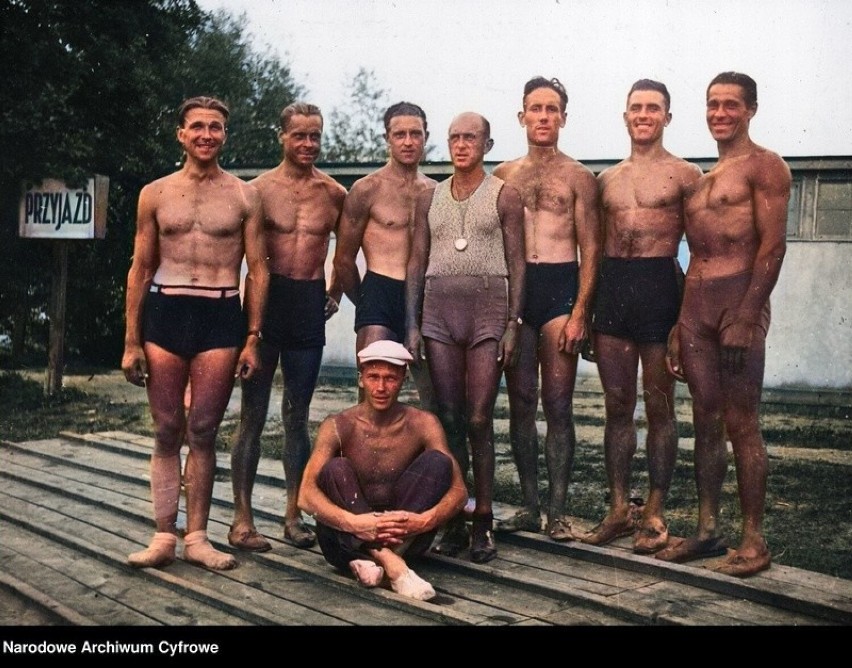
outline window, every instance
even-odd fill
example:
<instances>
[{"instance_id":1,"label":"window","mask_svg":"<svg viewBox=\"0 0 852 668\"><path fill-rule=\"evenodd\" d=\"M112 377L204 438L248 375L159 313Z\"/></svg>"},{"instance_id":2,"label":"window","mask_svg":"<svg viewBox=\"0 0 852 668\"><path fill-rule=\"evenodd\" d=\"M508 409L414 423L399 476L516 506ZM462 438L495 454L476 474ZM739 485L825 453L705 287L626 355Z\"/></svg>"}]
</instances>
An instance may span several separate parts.
<instances>
[{"instance_id":1,"label":"window","mask_svg":"<svg viewBox=\"0 0 852 668\"><path fill-rule=\"evenodd\" d=\"M840 178L819 178L816 184L817 188L814 239L839 240L852 240L852 180Z\"/></svg>"}]
</instances>

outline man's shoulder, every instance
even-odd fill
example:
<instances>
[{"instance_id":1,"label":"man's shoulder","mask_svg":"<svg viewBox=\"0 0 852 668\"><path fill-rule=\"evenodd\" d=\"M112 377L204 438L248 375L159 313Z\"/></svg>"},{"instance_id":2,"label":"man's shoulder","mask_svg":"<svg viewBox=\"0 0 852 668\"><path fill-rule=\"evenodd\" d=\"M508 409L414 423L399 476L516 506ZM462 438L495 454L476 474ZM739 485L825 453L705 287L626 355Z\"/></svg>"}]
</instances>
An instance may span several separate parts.
<instances>
[{"instance_id":1,"label":"man's shoulder","mask_svg":"<svg viewBox=\"0 0 852 668\"><path fill-rule=\"evenodd\" d=\"M331 176L328 174L314 167L314 173L317 180L327 188L330 196L336 199L340 198L341 200L347 193L346 188Z\"/></svg>"},{"instance_id":2,"label":"man's shoulder","mask_svg":"<svg viewBox=\"0 0 852 668\"><path fill-rule=\"evenodd\" d=\"M493 175L504 180L505 181L509 179L523 166L527 156L522 156L522 157L515 159L502 162L493 169L492 174Z\"/></svg>"},{"instance_id":3,"label":"man's shoulder","mask_svg":"<svg viewBox=\"0 0 852 668\"><path fill-rule=\"evenodd\" d=\"M587 179L590 177L594 179L596 174L587 166L578 160L564 153L559 153L557 161L555 163L555 168L564 170L566 174L573 175L577 177Z\"/></svg>"},{"instance_id":4,"label":"man's shoulder","mask_svg":"<svg viewBox=\"0 0 852 668\"><path fill-rule=\"evenodd\" d=\"M752 155L754 160L763 168L767 167L789 171L789 166L780 154L762 146L755 145L755 149Z\"/></svg>"},{"instance_id":5,"label":"man's shoulder","mask_svg":"<svg viewBox=\"0 0 852 668\"><path fill-rule=\"evenodd\" d=\"M354 197L367 198L374 196L388 181L387 172L387 165L377 170L357 179L349 189L349 194Z\"/></svg>"}]
</instances>

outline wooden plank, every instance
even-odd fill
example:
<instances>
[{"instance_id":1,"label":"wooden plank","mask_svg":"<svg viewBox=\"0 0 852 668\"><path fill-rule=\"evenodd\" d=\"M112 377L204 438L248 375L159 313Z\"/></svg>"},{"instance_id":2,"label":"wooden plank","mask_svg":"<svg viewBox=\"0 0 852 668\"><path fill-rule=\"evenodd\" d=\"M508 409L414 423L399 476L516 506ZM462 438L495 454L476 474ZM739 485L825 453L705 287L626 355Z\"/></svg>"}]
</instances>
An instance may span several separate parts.
<instances>
[{"instance_id":1,"label":"wooden plank","mask_svg":"<svg viewBox=\"0 0 852 668\"><path fill-rule=\"evenodd\" d=\"M429 554L414 567L435 586L440 595L433 603L412 602L389 591L360 589L348 574L339 574L326 563L318 548L299 550L279 540L285 495L280 462L270 460L270 482L257 481L255 499L257 528L272 539L274 552L259 554L238 553L241 567L231 572L215 573L181 563L164 571L134 572L174 588L189 587L188 600L213 601L206 598L213 589L221 595L215 604L239 607L249 600L267 621L273 615L287 614L277 609L278 601L328 615L340 623L369 624L368 618L382 619L381 624L544 625L561 624L806 624L843 620L849 608L845 593L852 583L787 567L773 567L768 574L743 581L691 566L671 564L633 554L629 540L603 548L576 543L558 544L538 533L498 534L499 557L487 565ZM0 446L0 475L21 484L18 501L69 516L75 523L76 550L102 560L101 536L111 545L107 559L122 565L127 553L148 542L152 524L147 474L150 449L139 437L118 433ZM217 547L229 549L224 540L234 512L228 456L222 452L210 520L210 537ZM71 540L61 525L50 528L50 539L66 545Z\"/></svg>"},{"instance_id":2,"label":"wooden plank","mask_svg":"<svg viewBox=\"0 0 852 668\"><path fill-rule=\"evenodd\" d=\"M74 578L74 568L81 560L69 550L64 556L62 571L32 558L29 554L19 552L16 548L23 544L29 549L44 547L44 541L37 541L36 537L3 521L2 526L4 537L3 544L0 548L0 560L4 573L21 580L29 581L34 573L38 574L38 590L47 598L62 602L63 607L73 609L78 616L98 625L151 625L158 624L156 617L151 617L103 594Z\"/></svg>"},{"instance_id":3,"label":"wooden plank","mask_svg":"<svg viewBox=\"0 0 852 668\"><path fill-rule=\"evenodd\" d=\"M81 614L41 591L25 581L16 577L4 569L0 574L0 625L6 626L17 625L37 625L41 626L56 625L91 626L97 624L97 622ZM30 576L33 571L28 569L25 574ZM0 556L0 563L5 562L4 556ZM0 553L4 549L0 545Z\"/></svg>"},{"instance_id":4,"label":"wooden plank","mask_svg":"<svg viewBox=\"0 0 852 668\"><path fill-rule=\"evenodd\" d=\"M377 605L375 599L364 603L359 587L352 581L348 581L346 587L350 595L354 594L354 601L347 604L350 623L362 623L361 620L368 619L377 624L424 624L423 612L419 610L412 616L409 609L405 614L399 610L389 612L385 604ZM121 508L125 516L135 515L137 523L131 524L117 512L109 523L112 531L118 531L125 544L122 548L117 548L116 552L124 555L145 545L150 536L150 529L143 525L151 511L140 512L144 502L137 500L132 503L132 510L125 505ZM322 601L325 608L331 605L327 592L318 592L316 583L311 591L301 594L300 606L316 606L318 601ZM65 504L73 508L73 515L77 521L89 521L94 528L104 519L98 515L92 518L85 507L66 500ZM316 565L308 573L315 579L320 570L323 574L321 581L326 584L332 572L319 553L312 555ZM107 508L110 503L125 504L120 494L108 490L99 490L99 504ZM281 573L267 575L267 582L252 583L266 588L275 587L274 580L281 580ZM305 619L311 617L301 609L294 620L280 620L276 623L306 623ZM43 490L18 492L30 502L38 499ZM240 579L238 570L220 573L221 577ZM55 474L42 471L31 470L42 478L42 483ZM211 535L212 541L218 548L226 550L230 548ZM448 614L443 613L427 615L429 619L439 618L444 623ZM10 465L4 475L16 475L16 465ZM334 623L333 617L323 620L314 620L307 623ZM240 554L240 560L243 565L251 556ZM66 494L75 494L72 484ZM411 608L407 598L403 608ZM471 619L463 619L462 623L472 623ZM290 563L290 570L299 570ZM290 551L303 552L287 546ZM129 539L135 540L137 544L130 543ZM169 567L172 573L177 567ZM292 589L287 595L293 595ZM46 503L42 505L57 505Z\"/></svg>"},{"instance_id":5,"label":"wooden plank","mask_svg":"<svg viewBox=\"0 0 852 668\"><path fill-rule=\"evenodd\" d=\"M217 592L244 598L246 593L228 583L222 583L221 578L249 585L258 591L251 593L256 602L251 607L256 612L266 612L274 617L274 624L319 624L354 623L366 617L372 617L379 623L397 623L410 624L423 623L418 615L406 616L397 612L390 616L381 606L369 605L357 598L349 620L340 621L333 615L312 611L320 600L327 602L328 589L310 581L307 592L303 586L298 598L302 601L294 604L277 596L273 602L263 589L276 589L284 578L278 573L267 573L261 577L246 559L241 559L241 565L246 567L214 574L194 566L177 562L168 568L168 575L174 582L187 581L203 583L214 575L220 578L215 585ZM108 508L101 509L94 515L80 503L65 501L63 511L69 513L77 523L88 522L88 527L78 529L83 536L97 532L100 555L123 564L127 554L145 545L150 536L150 528L115 514L109 522L110 532L99 531L97 524L102 524ZM46 493L39 489L17 491L30 503L38 503L42 495ZM50 518L43 517L43 507L52 503L43 501L35 511L30 511L49 527L55 526ZM291 596L294 592L294 582L291 577L286 593ZM162 578L167 577L165 572L146 569L145 572L160 573ZM221 549L226 547L214 539L212 543ZM263 600L266 605L260 605L259 600Z\"/></svg>"}]
</instances>

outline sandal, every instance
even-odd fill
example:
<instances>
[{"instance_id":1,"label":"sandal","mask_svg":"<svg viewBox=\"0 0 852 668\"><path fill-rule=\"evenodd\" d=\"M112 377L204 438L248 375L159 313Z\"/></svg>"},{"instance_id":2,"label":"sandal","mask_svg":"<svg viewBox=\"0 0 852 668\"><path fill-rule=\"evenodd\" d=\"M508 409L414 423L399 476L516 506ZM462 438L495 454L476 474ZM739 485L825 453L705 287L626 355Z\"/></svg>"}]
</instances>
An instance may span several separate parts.
<instances>
[{"instance_id":1,"label":"sandal","mask_svg":"<svg viewBox=\"0 0 852 668\"><path fill-rule=\"evenodd\" d=\"M548 521L546 528L547 535L553 540L559 542L566 542L576 540L577 536L573 532L571 524L567 517L563 516Z\"/></svg>"},{"instance_id":2,"label":"sandal","mask_svg":"<svg viewBox=\"0 0 852 668\"><path fill-rule=\"evenodd\" d=\"M485 516L475 516L472 521L471 543L470 550L470 558L472 562L480 564L490 561L497 556L497 549L494 542L492 529L493 521L492 514Z\"/></svg>"},{"instance_id":3,"label":"sandal","mask_svg":"<svg viewBox=\"0 0 852 668\"><path fill-rule=\"evenodd\" d=\"M232 526L228 534L228 540L229 544L238 549L254 552L265 552L272 549L271 544L254 528L237 531Z\"/></svg>"},{"instance_id":4,"label":"sandal","mask_svg":"<svg viewBox=\"0 0 852 668\"><path fill-rule=\"evenodd\" d=\"M510 533L520 531L540 532L541 526L541 518L539 509L523 508L516 512L510 517L504 520L496 520L494 527L494 531L500 533Z\"/></svg>"},{"instance_id":5,"label":"sandal","mask_svg":"<svg viewBox=\"0 0 852 668\"><path fill-rule=\"evenodd\" d=\"M448 521L444 528L440 543L431 549L434 553L445 556L454 557L469 547L470 538L466 524L462 516L458 515Z\"/></svg>"},{"instance_id":6,"label":"sandal","mask_svg":"<svg viewBox=\"0 0 852 668\"><path fill-rule=\"evenodd\" d=\"M669 541L669 533L666 525L662 525L662 527L642 526L637 532L634 537L633 551L637 554L653 554L666 547Z\"/></svg>"},{"instance_id":7,"label":"sandal","mask_svg":"<svg viewBox=\"0 0 852 668\"><path fill-rule=\"evenodd\" d=\"M298 548L310 548L316 543L316 535L310 528L299 519L284 520L284 537L285 541Z\"/></svg>"},{"instance_id":8,"label":"sandal","mask_svg":"<svg viewBox=\"0 0 852 668\"><path fill-rule=\"evenodd\" d=\"M621 537L632 535L635 531L635 524L632 518L628 516L628 518L620 522L616 521L607 522L606 519L581 538L581 541L586 544L595 545L605 545Z\"/></svg>"}]
</instances>

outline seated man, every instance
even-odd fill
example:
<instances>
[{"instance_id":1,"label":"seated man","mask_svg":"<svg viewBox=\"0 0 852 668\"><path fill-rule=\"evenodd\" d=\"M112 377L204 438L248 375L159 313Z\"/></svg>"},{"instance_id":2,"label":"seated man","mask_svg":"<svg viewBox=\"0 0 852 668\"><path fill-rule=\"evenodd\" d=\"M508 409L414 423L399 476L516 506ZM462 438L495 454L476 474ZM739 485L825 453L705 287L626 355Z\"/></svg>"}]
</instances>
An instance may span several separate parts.
<instances>
[{"instance_id":1,"label":"seated man","mask_svg":"<svg viewBox=\"0 0 852 668\"><path fill-rule=\"evenodd\" d=\"M409 568L405 560L423 554L431 544L439 527L462 510L468 496L457 461L450 453L441 424L433 414L398 402L408 363L413 359L403 345L389 340L379 340L363 348L358 354L360 366L359 385L365 397L358 405L326 418L319 428L314 448L306 466L299 494L299 508L316 518L318 543L327 561L340 570L349 569L364 587L375 587L387 580L394 592L421 601L435 597L434 588Z\"/></svg>"}]
</instances>

